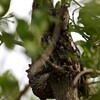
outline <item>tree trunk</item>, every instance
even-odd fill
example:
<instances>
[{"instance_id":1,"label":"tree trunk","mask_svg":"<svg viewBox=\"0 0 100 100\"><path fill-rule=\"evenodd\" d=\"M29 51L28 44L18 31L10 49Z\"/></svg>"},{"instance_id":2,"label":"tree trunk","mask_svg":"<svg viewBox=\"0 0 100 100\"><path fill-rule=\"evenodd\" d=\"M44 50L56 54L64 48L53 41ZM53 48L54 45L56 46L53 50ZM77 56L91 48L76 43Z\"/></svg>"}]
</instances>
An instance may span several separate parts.
<instances>
[{"instance_id":1,"label":"tree trunk","mask_svg":"<svg viewBox=\"0 0 100 100\"><path fill-rule=\"evenodd\" d=\"M60 16L59 18L61 18L58 20L61 20L61 26L60 35L52 52L49 57L49 60L48 60L42 64L41 69L42 70L38 69L39 70L37 74L33 74L32 69L32 67L35 67L34 64L37 60L33 60L32 65L31 63L30 67L27 72L28 72L29 82L34 94L38 96L41 100L44 100L48 98L54 98L57 100L79 100L79 95L86 89L80 85L84 83L85 82L81 79L84 79L84 77L79 79L81 80L77 86L78 87L73 87L73 83L74 79L78 73L80 73L83 69L80 63L80 53L72 39L71 35L69 31L69 15L67 7L64 4L63 6L61 5L62 6L58 9L52 7L54 6L49 6L53 8L51 9L50 7L50 12L51 16L55 17ZM50 39L52 39L54 28L56 23L50 23L50 25L48 30L49 31L44 34L42 39L41 40L42 43L48 45ZM34 0L33 7L33 14L35 9L40 9L40 8L39 4L36 4ZM58 66L62 69L58 71L58 68L54 66ZM60 71L62 70L63 69L63 71ZM83 90L81 90L82 88ZM49 62L51 63L48 63ZM52 66L54 67L51 67Z\"/></svg>"}]
</instances>

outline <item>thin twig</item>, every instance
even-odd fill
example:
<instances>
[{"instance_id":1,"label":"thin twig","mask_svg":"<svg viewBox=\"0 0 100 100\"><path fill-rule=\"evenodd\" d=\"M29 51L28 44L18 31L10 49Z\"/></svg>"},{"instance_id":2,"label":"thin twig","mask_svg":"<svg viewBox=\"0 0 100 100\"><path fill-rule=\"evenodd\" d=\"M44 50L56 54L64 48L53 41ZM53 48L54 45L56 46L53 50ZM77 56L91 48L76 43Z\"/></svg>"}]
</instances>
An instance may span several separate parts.
<instances>
[{"instance_id":1,"label":"thin twig","mask_svg":"<svg viewBox=\"0 0 100 100\"><path fill-rule=\"evenodd\" d=\"M20 93L19 95L16 99L16 100L20 100L23 95L27 92L29 88L29 84L28 83Z\"/></svg>"},{"instance_id":2,"label":"thin twig","mask_svg":"<svg viewBox=\"0 0 100 100\"><path fill-rule=\"evenodd\" d=\"M94 73L99 74L100 74L100 71L98 70L92 69L88 69L84 71L81 71L75 78L73 82L73 84L76 88L78 81L82 75L87 74L93 73L92 74Z\"/></svg>"},{"instance_id":3,"label":"thin twig","mask_svg":"<svg viewBox=\"0 0 100 100\"><path fill-rule=\"evenodd\" d=\"M8 14L10 15L4 17L0 17L0 20L9 18L14 17L13 13Z\"/></svg>"},{"instance_id":4,"label":"thin twig","mask_svg":"<svg viewBox=\"0 0 100 100\"><path fill-rule=\"evenodd\" d=\"M14 44L21 46L23 46L23 42L15 40L14 39Z\"/></svg>"},{"instance_id":5,"label":"thin twig","mask_svg":"<svg viewBox=\"0 0 100 100\"><path fill-rule=\"evenodd\" d=\"M75 26L76 26L76 24L74 20L70 18L69 17L70 21L72 21Z\"/></svg>"},{"instance_id":6,"label":"thin twig","mask_svg":"<svg viewBox=\"0 0 100 100\"><path fill-rule=\"evenodd\" d=\"M79 9L81 7L79 7L75 9L72 14L72 19L74 24L76 25L74 18L74 15L75 11Z\"/></svg>"},{"instance_id":7,"label":"thin twig","mask_svg":"<svg viewBox=\"0 0 100 100\"><path fill-rule=\"evenodd\" d=\"M100 83L100 80L98 81L86 82L87 85L90 85Z\"/></svg>"},{"instance_id":8,"label":"thin twig","mask_svg":"<svg viewBox=\"0 0 100 100\"><path fill-rule=\"evenodd\" d=\"M87 81L84 83L79 85L82 86L87 85L91 85L100 83L100 80L96 81L92 80L94 81L88 81L88 78Z\"/></svg>"},{"instance_id":9,"label":"thin twig","mask_svg":"<svg viewBox=\"0 0 100 100\"><path fill-rule=\"evenodd\" d=\"M76 0L73 0L78 6L83 7L83 6L79 4Z\"/></svg>"},{"instance_id":10,"label":"thin twig","mask_svg":"<svg viewBox=\"0 0 100 100\"><path fill-rule=\"evenodd\" d=\"M100 45L100 40L96 40L98 41L94 42L93 46L95 47L99 47Z\"/></svg>"}]
</instances>

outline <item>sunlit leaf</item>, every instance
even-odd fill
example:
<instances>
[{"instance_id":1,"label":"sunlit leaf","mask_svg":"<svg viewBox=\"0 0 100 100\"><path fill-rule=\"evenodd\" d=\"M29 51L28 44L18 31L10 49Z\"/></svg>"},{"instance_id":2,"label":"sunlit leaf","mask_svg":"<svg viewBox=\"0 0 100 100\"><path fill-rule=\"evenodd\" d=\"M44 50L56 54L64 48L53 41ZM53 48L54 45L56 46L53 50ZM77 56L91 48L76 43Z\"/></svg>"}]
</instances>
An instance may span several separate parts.
<instances>
[{"instance_id":1,"label":"sunlit leaf","mask_svg":"<svg viewBox=\"0 0 100 100\"><path fill-rule=\"evenodd\" d=\"M43 32L47 30L48 26L48 13L43 10L35 10L33 14L32 19L31 30L33 33L33 35L35 31L37 34L43 34Z\"/></svg>"},{"instance_id":2,"label":"sunlit leaf","mask_svg":"<svg viewBox=\"0 0 100 100\"><path fill-rule=\"evenodd\" d=\"M43 51L43 49L41 45L37 43L35 42L37 41L25 41L24 46L26 48L26 52L29 56L33 58L37 58Z\"/></svg>"},{"instance_id":3,"label":"sunlit leaf","mask_svg":"<svg viewBox=\"0 0 100 100\"><path fill-rule=\"evenodd\" d=\"M43 10L38 10L34 11L32 18L32 20L30 28L30 32L28 32L32 35L33 39L26 41L25 42L26 53L28 50L28 54L32 56L36 57L36 55L40 54L42 50L41 41L41 39L44 33L47 31L48 27L48 23L49 19L48 21L48 16L46 12L44 11L43 13Z\"/></svg>"},{"instance_id":4,"label":"sunlit leaf","mask_svg":"<svg viewBox=\"0 0 100 100\"><path fill-rule=\"evenodd\" d=\"M17 22L18 22L17 29L16 29L19 36L23 42L23 46L24 46L26 51L28 55L33 57L34 55L34 57L39 54L40 54L41 50L42 52L41 39L44 33L48 30L48 26L49 20L47 13L45 10L35 10L32 16L32 21L30 26L23 20L18 19Z\"/></svg>"}]
</instances>

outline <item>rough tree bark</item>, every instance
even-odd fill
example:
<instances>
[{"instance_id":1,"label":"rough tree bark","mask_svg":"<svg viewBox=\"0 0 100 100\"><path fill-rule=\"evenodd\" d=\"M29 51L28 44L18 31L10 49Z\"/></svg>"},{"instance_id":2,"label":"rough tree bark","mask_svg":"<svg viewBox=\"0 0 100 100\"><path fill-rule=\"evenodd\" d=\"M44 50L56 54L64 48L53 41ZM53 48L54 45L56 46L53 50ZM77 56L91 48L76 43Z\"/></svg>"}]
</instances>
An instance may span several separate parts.
<instances>
[{"instance_id":1,"label":"rough tree bark","mask_svg":"<svg viewBox=\"0 0 100 100\"><path fill-rule=\"evenodd\" d=\"M53 5L51 1L48 7L50 16L56 17L60 20L54 23L50 23L49 27L48 32L44 33L43 38L42 36L41 41L44 45L48 46L47 47L44 53L40 55L42 56L36 59L37 60L32 60L32 63L27 71L28 73L29 83L32 88L34 94L40 98L41 100L45 100L48 98L54 98L57 100L79 100L81 95L86 95L83 93L86 93L86 89L84 85L83 85L85 82L86 81L85 76L82 76L79 81L77 86L75 87L73 86L73 82L77 74L84 70L83 69L80 63L80 53L78 49L72 39L71 35L69 31L69 15L68 11L67 6L63 5L58 9L54 9ZM35 9L41 9L42 6L41 6L34 1L33 6L33 14Z\"/></svg>"}]
</instances>

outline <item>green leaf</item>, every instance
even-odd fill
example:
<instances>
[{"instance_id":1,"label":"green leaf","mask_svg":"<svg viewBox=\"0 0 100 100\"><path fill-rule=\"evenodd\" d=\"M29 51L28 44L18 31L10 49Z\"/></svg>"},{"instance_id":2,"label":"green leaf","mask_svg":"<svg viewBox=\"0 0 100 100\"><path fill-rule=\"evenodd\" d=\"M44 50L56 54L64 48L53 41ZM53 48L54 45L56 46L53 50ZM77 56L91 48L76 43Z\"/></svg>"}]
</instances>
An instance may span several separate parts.
<instances>
[{"instance_id":1,"label":"green leaf","mask_svg":"<svg viewBox=\"0 0 100 100\"><path fill-rule=\"evenodd\" d=\"M24 46L26 50L26 52L30 57L35 58L37 58L43 51L43 49L41 45L41 44L35 42L37 41L32 40L34 41L25 41Z\"/></svg>"},{"instance_id":2,"label":"green leaf","mask_svg":"<svg viewBox=\"0 0 100 100\"><path fill-rule=\"evenodd\" d=\"M82 58L82 63L84 67L89 68L93 68L100 69L100 62L99 64L100 56L100 49L99 45L95 47L94 44L98 41L100 40L100 31L99 33L100 27L100 4L95 1L99 1L97 0L91 0L90 2L86 3L84 7L81 8L79 12L78 23L74 24L76 25L71 25L71 29L70 27L71 31L79 32L78 33L80 34L85 38L86 42L80 42L80 44L79 44L83 49L84 53L83 51Z\"/></svg>"},{"instance_id":3,"label":"green leaf","mask_svg":"<svg viewBox=\"0 0 100 100\"><path fill-rule=\"evenodd\" d=\"M10 34L5 32L2 32L2 36L1 39L5 44L7 48L12 49L14 48L14 34Z\"/></svg>"},{"instance_id":4,"label":"green leaf","mask_svg":"<svg viewBox=\"0 0 100 100\"><path fill-rule=\"evenodd\" d=\"M10 1L12 0L0 0L0 17L4 16L7 12L9 8L10 4Z\"/></svg>"},{"instance_id":5,"label":"green leaf","mask_svg":"<svg viewBox=\"0 0 100 100\"><path fill-rule=\"evenodd\" d=\"M33 38L33 40L29 40L25 42L25 46L26 50L30 56L31 54L32 58L34 56L35 58L37 54L38 56L42 51L43 49L41 45L41 39L43 35L48 29L49 19L47 14L48 13L44 11L46 10L35 10L32 16L32 20L30 30L30 34L32 34Z\"/></svg>"},{"instance_id":6,"label":"green leaf","mask_svg":"<svg viewBox=\"0 0 100 100\"><path fill-rule=\"evenodd\" d=\"M16 30L20 38L25 41L26 40L31 38L31 37L29 33L29 27L28 23L23 20L19 19L17 19L18 24Z\"/></svg>"},{"instance_id":7,"label":"green leaf","mask_svg":"<svg viewBox=\"0 0 100 100\"><path fill-rule=\"evenodd\" d=\"M84 26L82 30L82 31L91 36L96 40L96 39L100 39L100 35L99 31L100 27L100 6L97 2L96 4L96 0L92 0L92 1L87 3L86 5L85 3L85 6L81 8L80 12L79 10L78 24L82 24Z\"/></svg>"},{"instance_id":8,"label":"green leaf","mask_svg":"<svg viewBox=\"0 0 100 100\"><path fill-rule=\"evenodd\" d=\"M3 75L0 76L0 97L4 97L5 99L6 100L16 100L14 99L18 96L19 92L18 82L15 77L14 77L10 71L5 72Z\"/></svg>"},{"instance_id":9,"label":"green leaf","mask_svg":"<svg viewBox=\"0 0 100 100\"><path fill-rule=\"evenodd\" d=\"M23 42L23 46L25 47L25 50L28 55L32 57L36 57L41 53L43 49L41 45L41 39L43 35L48 29L49 18L47 14L48 14L45 10L41 9L43 10L34 10L34 12L32 16L32 21L30 26L23 20L18 19L17 21L18 21L17 29L16 29L19 36Z\"/></svg>"},{"instance_id":10,"label":"green leaf","mask_svg":"<svg viewBox=\"0 0 100 100\"><path fill-rule=\"evenodd\" d=\"M78 41L78 44L82 47L83 51L83 54L81 55L82 59L82 63L84 67L89 68L94 68L100 70L100 61L99 63L100 57L100 48L98 47L99 48L94 48L92 43L91 40L87 40L89 41Z\"/></svg>"},{"instance_id":11,"label":"green leaf","mask_svg":"<svg viewBox=\"0 0 100 100\"><path fill-rule=\"evenodd\" d=\"M34 34L35 31L37 34L42 34L47 30L48 26L49 19L48 21L49 18L48 13L44 10L35 10L32 16L32 18L31 29L30 29L33 34Z\"/></svg>"}]
</instances>

